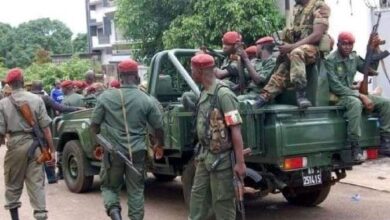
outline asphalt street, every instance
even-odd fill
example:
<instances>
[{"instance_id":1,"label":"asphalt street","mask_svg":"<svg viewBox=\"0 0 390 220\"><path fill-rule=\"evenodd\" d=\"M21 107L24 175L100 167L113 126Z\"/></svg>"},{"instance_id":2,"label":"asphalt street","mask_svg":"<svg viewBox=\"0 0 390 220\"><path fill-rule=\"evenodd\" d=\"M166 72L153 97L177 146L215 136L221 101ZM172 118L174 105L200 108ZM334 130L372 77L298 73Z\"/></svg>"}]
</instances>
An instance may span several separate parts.
<instances>
[{"instance_id":1,"label":"asphalt street","mask_svg":"<svg viewBox=\"0 0 390 220\"><path fill-rule=\"evenodd\" d=\"M251 201L246 204L247 216L247 220L262 219L275 219L280 220L289 219L316 220L345 219L364 220L368 219L373 220L386 220L390 219L390 193L347 184L336 184L332 189L328 199L318 207L312 208L306 208L289 205L280 194L268 196L262 199L255 201ZM84 194L74 194L68 191L63 180L53 185L47 185L47 205L49 212L49 219L62 220L86 220L109 219L105 214L99 190L99 180L96 180L92 191ZM145 216L145 220L183 220L187 218L187 211L182 198L180 178L168 183L161 183L150 177L146 184L146 193ZM20 210L21 220L33 220L32 212L26 191L24 192L21 199L23 204ZM3 206L5 202L4 197L4 180L3 175L0 175L0 205ZM125 193L123 190L121 197L121 203L123 207L122 214L124 217L127 211ZM3 146L0 150L0 172L3 173L3 161L5 149ZM0 209L0 219L5 220L10 219L7 211Z\"/></svg>"}]
</instances>

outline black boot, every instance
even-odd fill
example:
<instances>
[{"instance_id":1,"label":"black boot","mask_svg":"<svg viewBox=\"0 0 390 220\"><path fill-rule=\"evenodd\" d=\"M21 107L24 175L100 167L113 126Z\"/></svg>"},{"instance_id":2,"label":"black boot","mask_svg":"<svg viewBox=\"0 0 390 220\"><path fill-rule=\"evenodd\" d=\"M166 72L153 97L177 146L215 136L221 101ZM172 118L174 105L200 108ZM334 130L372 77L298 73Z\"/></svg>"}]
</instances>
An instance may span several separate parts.
<instances>
[{"instance_id":1,"label":"black boot","mask_svg":"<svg viewBox=\"0 0 390 220\"><path fill-rule=\"evenodd\" d=\"M121 213L120 214L120 209L116 207L112 208L111 208L109 212L109 216L110 216L112 220L122 220Z\"/></svg>"},{"instance_id":2,"label":"black boot","mask_svg":"<svg viewBox=\"0 0 390 220\"><path fill-rule=\"evenodd\" d=\"M296 94L297 104L300 109L305 109L312 106L312 104L306 97L306 93L305 89L297 89Z\"/></svg>"},{"instance_id":3,"label":"black boot","mask_svg":"<svg viewBox=\"0 0 390 220\"><path fill-rule=\"evenodd\" d=\"M351 142L352 158L354 163L359 164L363 163L364 161L364 157L363 152L359 145L357 141L353 141Z\"/></svg>"},{"instance_id":4,"label":"black boot","mask_svg":"<svg viewBox=\"0 0 390 220\"><path fill-rule=\"evenodd\" d=\"M8 210L10 211L11 219L12 220L19 220L18 209L19 208L15 208Z\"/></svg>"},{"instance_id":5,"label":"black boot","mask_svg":"<svg viewBox=\"0 0 390 220\"><path fill-rule=\"evenodd\" d=\"M267 104L269 102L261 95L254 101L256 102L252 105L256 107L254 108L260 108Z\"/></svg>"},{"instance_id":6,"label":"black boot","mask_svg":"<svg viewBox=\"0 0 390 220\"><path fill-rule=\"evenodd\" d=\"M381 142L379 152L380 155L390 157L390 134L388 135L382 135L381 138Z\"/></svg>"}]
</instances>

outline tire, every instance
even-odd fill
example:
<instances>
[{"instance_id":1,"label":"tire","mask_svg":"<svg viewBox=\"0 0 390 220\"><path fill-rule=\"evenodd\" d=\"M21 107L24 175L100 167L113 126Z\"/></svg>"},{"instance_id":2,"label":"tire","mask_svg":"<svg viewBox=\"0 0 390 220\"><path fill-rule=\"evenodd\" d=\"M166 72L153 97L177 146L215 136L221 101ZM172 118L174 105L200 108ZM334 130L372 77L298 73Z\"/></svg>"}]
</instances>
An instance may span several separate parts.
<instances>
[{"instance_id":1,"label":"tire","mask_svg":"<svg viewBox=\"0 0 390 220\"><path fill-rule=\"evenodd\" d=\"M161 174L153 173L154 176L158 181L163 182L170 182L174 180L177 176L175 175L169 175Z\"/></svg>"},{"instance_id":2,"label":"tire","mask_svg":"<svg viewBox=\"0 0 390 220\"><path fill-rule=\"evenodd\" d=\"M309 188L303 190L303 187L296 188L291 190L287 188L287 189L282 192L283 195L289 203L294 205L301 206L311 207L316 206L323 202L327 197L329 194L331 187L330 183L325 185L313 187L311 189Z\"/></svg>"},{"instance_id":3,"label":"tire","mask_svg":"<svg viewBox=\"0 0 390 220\"><path fill-rule=\"evenodd\" d=\"M73 140L68 142L67 142L64 148L62 162L63 160L63 173L66 185L71 192L77 193L81 193L89 191L92 186L94 176L86 176L86 169L88 166L88 162L86 157L82 149L80 142L77 140Z\"/></svg>"}]
</instances>

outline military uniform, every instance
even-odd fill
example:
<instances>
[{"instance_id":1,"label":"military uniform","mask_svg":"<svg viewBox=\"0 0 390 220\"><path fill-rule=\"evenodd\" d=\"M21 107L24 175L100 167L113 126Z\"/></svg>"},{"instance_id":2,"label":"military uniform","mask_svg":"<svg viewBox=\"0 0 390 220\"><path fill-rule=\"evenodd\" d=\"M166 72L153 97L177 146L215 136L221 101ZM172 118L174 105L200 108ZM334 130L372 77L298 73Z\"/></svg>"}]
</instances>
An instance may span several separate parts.
<instances>
[{"instance_id":1,"label":"military uniform","mask_svg":"<svg viewBox=\"0 0 390 220\"><path fill-rule=\"evenodd\" d=\"M84 97L82 95L75 93L70 93L72 94L64 95L64 99L62 104L67 106L78 107L84 107L85 105L84 101L83 100Z\"/></svg>"},{"instance_id":2,"label":"military uniform","mask_svg":"<svg viewBox=\"0 0 390 220\"><path fill-rule=\"evenodd\" d=\"M247 100L252 100L256 99L264 86L268 81L276 64L276 59L272 57L268 57L270 58L266 60L262 60L257 58L251 61L253 64L255 68L257 74L261 77L262 81L260 84L256 84L252 79L247 87L246 94L238 96L238 100L240 101ZM250 79L248 75L247 77Z\"/></svg>"},{"instance_id":3,"label":"military uniform","mask_svg":"<svg viewBox=\"0 0 390 220\"><path fill-rule=\"evenodd\" d=\"M229 72L229 76L225 78L222 80L229 88L233 88L238 85L239 85L240 81L239 80L239 70L238 61L234 59L231 58L233 57L226 57L223 61L221 67L222 70L226 70Z\"/></svg>"},{"instance_id":4,"label":"military uniform","mask_svg":"<svg viewBox=\"0 0 390 220\"><path fill-rule=\"evenodd\" d=\"M6 193L5 191L6 202L5 209L11 209L18 208L22 205L19 200L22 193L24 183L25 182L31 205L34 211L34 217L39 220L47 219L45 198L44 183L45 179L43 171L43 164L38 164L34 158L28 158L28 152L33 142L33 137L30 129L23 118L19 114L8 97L0 101L0 134L4 135L9 133L9 139L7 143L7 150L4 161L4 170ZM51 120L46 111L45 106L41 98L22 89L17 89L12 92L12 96L16 102L28 102L37 122L42 129L50 126ZM39 148L35 151L35 157L40 154Z\"/></svg>"},{"instance_id":5,"label":"military uniform","mask_svg":"<svg viewBox=\"0 0 390 220\"><path fill-rule=\"evenodd\" d=\"M190 213L189 218L192 220L202 220L206 218L210 208L214 210L217 220L223 219L224 220L235 219L236 215L235 198L233 182L233 174L231 165L230 155L233 146L227 130L229 126L237 125L242 122L238 109L238 102L234 93L219 81L215 81L209 90L203 90L200 97L196 122L197 135L201 145L200 152L196 159L198 161L191 195L190 206ZM212 130L213 123L206 121L210 119L209 115L211 109L214 104L219 115L217 124L224 124L225 130ZM226 135L221 135L221 138L216 140L214 136L220 132L226 132ZM212 165L216 160L220 160L217 166L212 169Z\"/></svg>"},{"instance_id":6,"label":"military uniform","mask_svg":"<svg viewBox=\"0 0 390 220\"><path fill-rule=\"evenodd\" d=\"M280 64L268 83L263 89L262 96L267 100L271 100L292 84L296 89L301 90L305 88L307 84L306 73L306 65L313 64L317 59L319 52L319 45L312 45L306 44L293 49L288 56L288 59ZM292 29L284 29L284 41L288 43L295 43L309 36L313 31L313 26L317 24L322 24L328 27L329 23L328 19L330 15L330 9L323 0L309 0L309 3L304 7L297 4L294 8L294 14ZM323 39L327 39L328 35L324 34Z\"/></svg>"},{"instance_id":7,"label":"military uniform","mask_svg":"<svg viewBox=\"0 0 390 220\"><path fill-rule=\"evenodd\" d=\"M162 116L157 105L147 94L141 91L135 86L123 86L119 89L112 89L104 91L98 98L91 120L94 124L100 125L101 129L101 134L109 140L116 146L120 147L132 152L132 157L135 168L141 173L145 174L145 163L147 148L145 142L148 123L154 129L162 128ZM144 184L145 176L138 176L131 171L119 157L108 153L104 155L104 162L101 169L101 176L102 182L101 189L105 207L107 211L115 207L120 208L119 194L123 184L123 175L125 175L125 183L127 188L128 204L128 215L130 219L135 220L143 219L144 213ZM123 95L123 100L127 117L127 121L125 121L122 109L121 91ZM127 123L129 130L129 141L127 138L126 129L124 122Z\"/></svg>"},{"instance_id":8,"label":"military uniform","mask_svg":"<svg viewBox=\"0 0 390 220\"><path fill-rule=\"evenodd\" d=\"M335 51L326 58L326 66L330 87L331 92L337 96L336 105L340 105L346 108L345 116L348 120L348 136L351 141L358 141L361 135L361 117L363 109L363 105L359 98L359 91L351 89L357 71L361 72L365 61L355 53L357 52L353 52L346 58L341 57L339 51ZM378 96L368 95L374 104L374 112L379 113L380 119L380 130L381 134L390 137L390 100Z\"/></svg>"}]
</instances>

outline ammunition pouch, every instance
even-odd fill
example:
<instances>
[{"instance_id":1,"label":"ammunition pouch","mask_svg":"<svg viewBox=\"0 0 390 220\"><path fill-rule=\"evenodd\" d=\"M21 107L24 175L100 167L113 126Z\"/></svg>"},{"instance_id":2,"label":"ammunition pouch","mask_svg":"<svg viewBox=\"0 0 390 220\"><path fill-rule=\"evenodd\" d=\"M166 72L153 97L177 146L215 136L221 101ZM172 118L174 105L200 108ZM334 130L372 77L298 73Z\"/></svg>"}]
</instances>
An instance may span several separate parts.
<instances>
[{"instance_id":1,"label":"ammunition pouch","mask_svg":"<svg viewBox=\"0 0 390 220\"><path fill-rule=\"evenodd\" d=\"M222 115L219 110L216 108L211 112L210 123L209 134L208 134L210 138L210 152L214 154L218 154L226 151L232 148L231 137L230 133L223 119Z\"/></svg>"}]
</instances>

